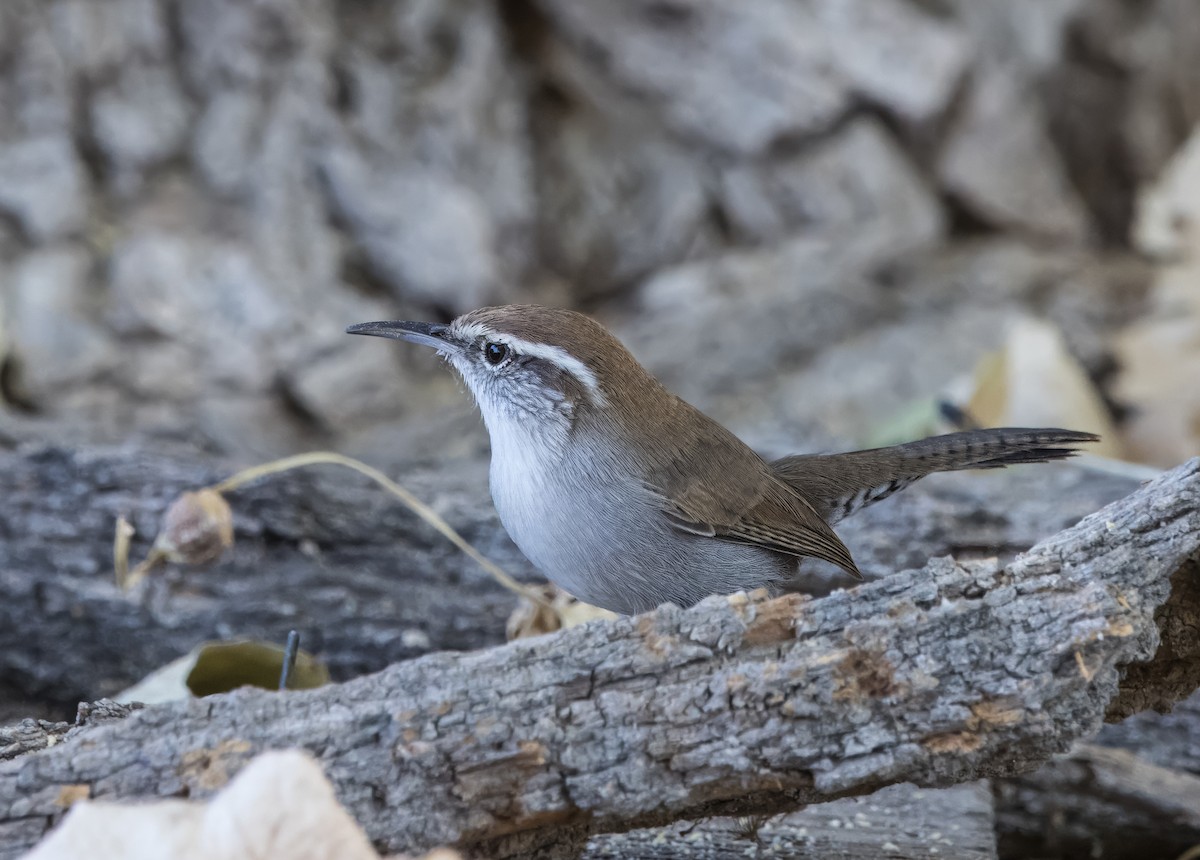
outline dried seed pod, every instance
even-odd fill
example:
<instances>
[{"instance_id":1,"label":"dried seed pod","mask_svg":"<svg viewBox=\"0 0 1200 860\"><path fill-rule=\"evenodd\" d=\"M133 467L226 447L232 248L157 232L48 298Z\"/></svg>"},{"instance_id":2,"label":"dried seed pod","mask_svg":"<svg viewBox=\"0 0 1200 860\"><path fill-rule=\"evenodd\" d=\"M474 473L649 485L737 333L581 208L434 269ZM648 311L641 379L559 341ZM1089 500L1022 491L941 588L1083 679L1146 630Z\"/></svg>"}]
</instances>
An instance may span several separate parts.
<instances>
[{"instance_id":1,"label":"dried seed pod","mask_svg":"<svg viewBox=\"0 0 1200 860\"><path fill-rule=\"evenodd\" d=\"M210 488L182 494L167 510L152 550L173 563L201 564L216 560L233 542L232 510L220 493Z\"/></svg>"}]
</instances>

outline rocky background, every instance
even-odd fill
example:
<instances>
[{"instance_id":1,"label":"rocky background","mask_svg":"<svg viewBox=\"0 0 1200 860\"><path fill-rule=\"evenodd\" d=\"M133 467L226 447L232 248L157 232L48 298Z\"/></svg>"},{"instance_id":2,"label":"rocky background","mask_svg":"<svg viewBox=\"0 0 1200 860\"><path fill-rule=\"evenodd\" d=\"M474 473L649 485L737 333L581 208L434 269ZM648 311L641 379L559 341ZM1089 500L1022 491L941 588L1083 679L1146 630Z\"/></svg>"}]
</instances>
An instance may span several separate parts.
<instances>
[{"instance_id":1,"label":"rocky background","mask_svg":"<svg viewBox=\"0 0 1200 860\"><path fill-rule=\"evenodd\" d=\"M1019 388L1049 373L1038 343L1079 366L1101 407L1060 416L1109 431L1117 452L1169 466L1196 450L1196 415L1176 415L1179 433L1144 442L1128 417L1180 398L1173 371L1164 386L1159 367L1195 366L1195 353L1157 355L1127 392L1120 332L1154 308L1155 266L1137 251L1174 252L1193 228L1185 202L1159 213L1146 241L1134 241L1139 192L1161 179L1200 116L1200 12L1191 0L753 0L486 3L443 0L8 0L0 9L0 441L166 439L247 461L320 444L387 464L482 453L487 442L465 396L429 355L342 334L346 323L379 318L445 319L481 304L517 301L572 304L599 315L670 385L764 448L849 445L925 430L893 419L949 390L992 349L1031 355ZM1008 342L1013 322L1041 319L1033 345Z\"/></svg>"}]
</instances>

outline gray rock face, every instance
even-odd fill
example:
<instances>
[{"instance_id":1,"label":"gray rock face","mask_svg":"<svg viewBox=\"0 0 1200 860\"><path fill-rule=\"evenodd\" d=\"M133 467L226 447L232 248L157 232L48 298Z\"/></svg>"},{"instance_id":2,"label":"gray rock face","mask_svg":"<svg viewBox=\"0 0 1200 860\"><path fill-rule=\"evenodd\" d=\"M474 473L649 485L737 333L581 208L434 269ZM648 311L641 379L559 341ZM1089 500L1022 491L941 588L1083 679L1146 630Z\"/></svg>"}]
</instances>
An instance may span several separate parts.
<instances>
[{"instance_id":1,"label":"gray rock face","mask_svg":"<svg viewBox=\"0 0 1200 860\"><path fill-rule=\"evenodd\" d=\"M831 48L832 62L852 87L853 92L906 122L924 123L938 116L948 105L970 60L971 43L964 32L952 23L923 12L918 4L896 0L811 0L818 26Z\"/></svg>"},{"instance_id":2,"label":"gray rock face","mask_svg":"<svg viewBox=\"0 0 1200 860\"><path fill-rule=\"evenodd\" d=\"M945 0L944 4L952 9L954 18L970 34L971 41L991 59L1013 64L1036 74L1042 73L1063 61L1065 51L1067 27L1075 21L1087 4L1085 0Z\"/></svg>"},{"instance_id":3,"label":"gray rock face","mask_svg":"<svg viewBox=\"0 0 1200 860\"><path fill-rule=\"evenodd\" d=\"M1087 214L1069 182L1036 113L1028 104L1031 96L1003 72L986 67L977 73L962 113L948 137L938 163L938 172L944 187L975 215L991 226L1016 230L1065 242L1082 242L1088 235Z\"/></svg>"},{"instance_id":4,"label":"gray rock face","mask_svg":"<svg viewBox=\"0 0 1200 860\"><path fill-rule=\"evenodd\" d=\"M522 282L534 259L534 196L524 88L496 9L473 3L358 4L198 1L173 12L157 0L65 2L5 4L0 86L0 219L5 220L0 265L13 258L0 292L15 372L6 376L21 401L45 415L88 420L99 437L117 438L136 427L225 449L283 452L316 434L348 432L366 418L392 419L421 399L424 371L343 335L348 323L398 314L398 302L416 317L505 299ZM60 240L84 238L66 253Z\"/></svg>"},{"instance_id":5,"label":"gray rock face","mask_svg":"<svg viewBox=\"0 0 1200 860\"><path fill-rule=\"evenodd\" d=\"M604 295L631 286L662 266L715 251L724 243L712 211L714 205L713 172L683 142L636 116L603 113L587 104L543 106L538 115L541 149L539 163L539 240L548 265L570 280L574 293L586 296Z\"/></svg>"},{"instance_id":6,"label":"gray rock face","mask_svg":"<svg viewBox=\"0 0 1200 860\"><path fill-rule=\"evenodd\" d=\"M482 199L450 177L437 177L418 164L402 167L369 165L344 150L331 153L323 165L333 211L359 242L373 273L399 296L407 295L463 311L495 301L500 275L492 227Z\"/></svg>"},{"instance_id":7,"label":"gray rock face","mask_svg":"<svg viewBox=\"0 0 1200 860\"><path fill-rule=\"evenodd\" d=\"M130 65L120 70L114 83L99 90L90 102L89 119L94 142L104 154L119 183L133 181L146 171L159 166L181 151L189 131L190 106L172 72L160 66Z\"/></svg>"},{"instance_id":8,"label":"gray rock face","mask_svg":"<svg viewBox=\"0 0 1200 860\"><path fill-rule=\"evenodd\" d=\"M0 5L0 288L8 349L0 396L111 441L137 430L234 454L281 453L313 443L377 450L438 450L439 416L463 407L460 393L433 361L401 346L359 343L341 333L346 324L372 318L441 318L488 302L543 301L584 306L611 322L667 384L721 415L791 437L839 435L884 404L928 397L946 363L970 363L983 312L967 306L991 294L987 309L1050 309L1090 370L1104 369L1106 333L1135 307L1137 288L1071 295L1071 281L1046 298L1026 290L1031 241L1055 252L1122 239L1137 178L1153 174L1180 143L1180 123L1198 119L1187 2L1157 0L1138 12L1119 0L944 0L800 0L489 4L461 1L196 0L175 7L161 0L13 0ZM958 256L969 291L930 287L904 273ZM696 367L696 342L712 344L720 358ZM918 316L964 328L932 346L939 328ZM962 243L962 231L985 233L983 244ZM997 253L1015 235L1020 253ZM449 448L476 450L465 436Z\"/></svg>"},{"instance_id":9,"label":"gray rock face","mask_svg":"<svg viewBox=\"0 0 1200 860\"><path fill-rule=\"evenodd\" d=\"M527 112L528 94L496 7L467 0L448 2L411 1L392 4L342 4L338 18L340 37L331 65L338 134L334 166L321 161L330 182L332 208L345 219L351 236L361 244L377 275L403 298L417 297L459 311L507 296L533 260L534 185Z\"/></svg>"},{"instance_id":10,"label":"gray rock face","mask_svg":"<svg viewBox=\"0 0 1200 860\"><path fill-rule=\"evenodd\" d=\"M279 306L255 261L236 244L199 242L195 237L147 230L131 237L114 248L110 266L111 322L118 332L127 336L143 335L186 347L196 369L214 382L260 390L269 384L276 367L262 360L270 344L285 332L289 314ZM180 384L176 368L164 366L162 378L149 383L149 393L165 395Z\"/></svg>"},{"instance_id":11,"label":"gray rock face","mask_svg":"<svg viewBox=\"0 0 1200 860\"><path fill-rule=\"evenodd\" d=\"M940 202L894 139L878 121L863 118L850 123L834 138L794 154L734 165L721 173L721 201L734 236L750 244L774 244L796 235L827 235L855 232L855 242L880 254L900 254L941 240L945 218Z\"/></svg>"},{"instance_id":12,"label":"gray rock face","mask_svg":"<svg viewBox=\"0 0 1200 860\"><path fill-rule=\"evenodd\" d=\"M18 385L22 399L40 401L54 398L65 388L89 383L112 366L113 343L94 317L95 305L86 289L90 259L81 248L65 245L45 249L25 256L11 273L5 304L11 351L17 356Z\"/></svg>"},{"instance_id":13,"label":"gray rock face","mask_svg":"<svg viewBox=\"0 0 1200 860\"><path fill-rule=\"evenodd\" d=\"M88 213L87 179L70 138L63 135L45 135L30 137L0 145L0 211L16 220L31 241L45 242L69 236L82 228Z\"/></svg>"},{"instance_id":14,"label":"gray rock face","mask_svg":"<svg viewBox=\"0 0 1200 860\"><path fill-rule=\"evenodd\" d=\"M715 0L681 4L628 0L598 4L580 4L562 0L544 0L539 5L550 20L555 44L549 60L555 77L573 86L585 99L590 93L590 80L634 94L679 135L719 150L745 156L760 155L778 140L827 130L850 105L850 87L836 68L831 50L810 4L768 0L734 6Z\"/></svg>"},{"instance_id":15,"label":"gray rock face","mask_svg":"<svg viewBox=\"0 0 1200 860\"><path fill-rule=\"evenodd\" d=\"M701 406L712 395L739 387L743 382L770 377L783 364L802 361L822 345L848 335L867 322L885 316L887 308L864 274L864 260L846 254L844 237L827 236L793 240L781 246L755 251L730 252L714 260L684 264L661 272L641 287L635 309L617 319L616 329L638 358L673 390Z\"/></svg>"}]
</instances>

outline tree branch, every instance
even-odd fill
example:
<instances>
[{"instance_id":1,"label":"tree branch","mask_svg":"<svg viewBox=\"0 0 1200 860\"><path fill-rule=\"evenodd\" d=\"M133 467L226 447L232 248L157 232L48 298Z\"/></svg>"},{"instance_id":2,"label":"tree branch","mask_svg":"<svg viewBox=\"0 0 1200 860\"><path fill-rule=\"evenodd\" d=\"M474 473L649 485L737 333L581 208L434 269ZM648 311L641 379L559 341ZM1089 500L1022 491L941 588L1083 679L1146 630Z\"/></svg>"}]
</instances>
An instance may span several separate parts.
<instances>
[{"instance_id":1,"label":"tree branch","mask_svg":"<svg viewBox=\"0 0 1200 860\"><path fill-rule=\"evenodd\" d=\"M889 786L869 796L840 799L774 817L716 817L697 822L679 822L666 827L595 836L588 843L582 860L741 860L750 857L784 856L798 860L857 860L864 857L886 857L890 860L927 860L940 857L958 860L996 860L996 851L992 792L986 780L940 789L923 789L908 785Z\"/></svg>"},{"instance_id":2,"label":"tree branch","mask_svg":"<svg viewBox=\"0 0 1200 860\"><path fill-rule=\"evenodd\" d=\"M561 842L563 835L617 831L712 815L761 813L867 792L903 780L934 786L1031 770L1075 740L1095 733L1114 699L1159 702L1187 695L1177 675L1125 674L1131 665L1153 660L1160 639L1156 622L1168 602L1173 618L1197 618L1199 608L1171 590L1172 576L1200 550L1200 460L1193 460L1004 565L985 560L961 564L945 559L821 599L711 598L690 611L667 606L645 616L598 623L475 653L429 655L341 685L289 695L253 690L142 710L119 722L81 730L52 748L0 764L0 842L20 848L60 815L64 788L112 797L208 794L261 749L300 745L316 753L350 812L386 850L411 850L451 843L507 857Z\"/></svg>"},{"instance_id":3,"label":"tree branch","mask_svg":"<svg viewBox=\"0 0 1200 860\"><path fill-rule=\"evenodd\" d=\"M1036 772L1000 781L997 787L997 826L1004 855L1016 857L1050 856L1063 858L1118 857L1176 857L1200 843L1200 777L1145 762L1129 751L1084 744L1068 757L1054 760Z\"/></svg>"}]
</instances>

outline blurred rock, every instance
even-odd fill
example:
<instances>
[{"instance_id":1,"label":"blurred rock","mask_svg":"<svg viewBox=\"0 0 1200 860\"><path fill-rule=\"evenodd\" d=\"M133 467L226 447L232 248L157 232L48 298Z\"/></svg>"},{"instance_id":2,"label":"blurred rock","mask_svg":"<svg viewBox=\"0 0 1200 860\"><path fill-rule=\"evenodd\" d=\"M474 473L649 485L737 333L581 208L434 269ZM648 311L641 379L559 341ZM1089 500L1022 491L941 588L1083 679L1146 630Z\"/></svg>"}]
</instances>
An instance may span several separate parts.
<instances>
[{"instance_id":1,"label":"blurred rock","mask_svg":"<svg viewBox=\"0 0 1200 860\"><path fill-rule=\"evenodd\" d=\"M97 337L123 339L83 389L64 377L55 401L64 413L92 422L96 438L118 438L135 427L227 451L285 449L333 432L349 432L365 421L394 420L420 399L420 379L408 361L343 335L346 323L396 315L396 301L383 301L380 285L406 301L459 310L501 299L522 282L534 257L534 200L525 91L494 7L467 2L350 3L198 0L174 12L156 0L20 2L4 6L0 58L0 216L0 259L45 268L26 246L85 231L98 262L77 269L35 307L77 296ZM19 277L21 300L5 295L7 329L38 315ZM20 349L46 351L66 329L40 326ZM39 362L47 379L60 381L59 365ZM89 169L108 181L93 189Z\"/></svg>"},{"instance_id":2,"label":"blurred rock","mask_svg":"<svg viewBox=\"0 0 1200 860\"><path fill-rule=\"evenodd\" d=\"M33 136L69 134L75 131L75 106L72 82L64 51L55 43L46 12L49 6L33 0L17 0L17 2L0 4L7 11L11 9L9 20L0 21L0 30L11 40L5 51L5 73L0 75L0 131L17 136Z\"/></svg>"},{"instance_id":3,"label":"blurred rock","mask_svg":"<svg viewBox=\"0 0 1200 860\"><path fill-rule=\"evenodd\" d=\"M945 219L939 201L885 128L876 120L865 118L856 120L828 140L796 154L734 165L721 174L722 203L734 236L747 243L772 243L793 235L854 231L855 241L884 254L898 253L931 244L942 237Z\"/></svg>"},{"instance_id":4,"label":"blurred rock","mask_svg":"<svg viewBox=\"0 0 1200 860\"><path fill-rule=\"evenodd\" d=\"M302 420L280 399L215 390L207 392L202 400L166 411L159 417L159 433L211 450L230 453L244 461L262 461L295 451L329 446L328 439L308 422ZM153 414L147 408L138 420L138 427L154 426ZM186 422L180 427L180 417L186 417Z\"/></svg>"},{"instance_id":5,"label":"blurred rock","mask_svg":"<svg viewBox=\"0 0 1200 860\"><path fill-rule=\"evenodd\" d=\"M1198 122L1187 141L1154 184L1144 189L1140 197L1133 238L1138 248L1145 253L1158 258L1177 261L1200 260L1200 124Z\"/></svg>"},{"instance_id":6,"label":"blurred rock","mask_svg":"<svg viewBox=\"0 0 1200 860\"><path fill-rule=\"evenodd\" d=\"M950 429L937 421L937 399L966 403L973 371L988 352L1002 348L1010 324L1028 315L1030 306L1044 307L1049 320L1061 328L1072 353L1091 372L1111 362L1112 336L1146 292L1146 268L1119 258L1095 263L1089 255L1006 241L980 241L928 248L891 261L857 260L829 251L812 264L816 274L801 269L796 278L829 278L862 303L861 309L843 317L831 307L815 316L810 305L822 304L823 292L796 291L795 305L780 300L774 319L750 318L739 291L714 291L698 309L682 298L670 309L666 290L655 294L663 302L643 320L622 322L620 330L640 357L646 358L670 386L764 450L826 449L837 446L886 444ZM1078 345L1102 347L1103 352L1079 352ZM676 330L676 318L687 322Z\"/></svg>"},{"instance_id":7,"label":"blurred rock","mask_svg":"<svg viewBox=\"0 0 1200 860\"><path fill-rule=\"evenodd\" d=\"M810 3L831 49L832 60L856 93L904 121L916 124L927 122L945 110L971 58L971 44L961 30L923 11L918 4L901 0L814 0Z\"/></svg>"},{"instance_id":8,"label":"blurred rock","mask_svg":"<svg viewBox=\"0 0 1200 860\"><path fill-rule=\"evenodd\" d=\"M1014 73L989 67L978 69L961 114L956 120L938 160L937 172L946 190L976 217L993 228L1011 229L1063 242L1080 243L1087 238L1091 229L1083 206L1065 175L1053 145L1046 135L1032 95L1023 89Z\"/></svg>"},{"instance_id":9,"label":"blurred rock","mask_svg":"<svg viewBox=\"0 0 1200 860\"><path fill-rule=\"evenodd\" d=\"M1195 59L1200 53L1200 23L1194 3L1184 0L1153 0L1143 3L1128 3L1121 0L1094 0L1085 4L1075 27L1080 51L1103 73L1109 89L1122 90L1120 101L1105 119L1119 134L1123 149L1124 167L1137 183L1154 181L1200 117L1200 66Z\"/></svg>"},{"instance_id":10,"label":"blurred rock","mask_svg":"<svg viewBox=\"0 0 1200 860\"><path fill-rule=\"evenodd\" d=\"M1084 257L1081 250L1052 249L1009 237L954 242L922 254L913 255L888 263L882 276L906 312L919 313L933 311L957 301L994 305L1026 302L1068 278Z\"/></svg>"},{"instance_id":11,"label":"blurred rock","mask_svg":"<svg viewBox=\"0 0 1200 860\"><path fill-rule=\"evenodd\" d=\"M309 254L314 244L328 246L329 211L357 245L321 253L326 282L338 274L326 262L349 251L363 258L370 278L400 296L460 310L499 299L507 285L524 273L532 257L533 199L523 89L508 62L500 23L493 7L472 3L342 4L335 18L329 4L266 2L252 9L223 0L189 4L183 16L189 80L206 98L191 153L207 183L219 194L247 203L260 217L253 219L261 254L273 256L267 268L283 280L310 278L311 266L289 267L288 256ZM273 251L294 242L292 255Z\"/></svg>"},{"instance_id":12,"label":"blurred rock","mask_svg":"<svg viewBox=\"0 0 1200 860\"><path fill-rule=\"evenodd\" d=\"M438 470L450 462L486 462L490 444L487 432L471 398L446 370L442 372L440 386L430 386L418 413L406 415L404 419L381 422L362 422L356 427L348 427L341 437L340 451L368 462L390 468L415 463L428 464ZM482 474L478 485L482 492L486 482L486 474Z\"/></svg>"},{"instance_id":13,"label":"blurred rock","mask_svg":"<svg viewBox=\"0 0 1200 860\"><path fill-rule=\"evenodd\" d=\"M963 25L976 43L991 59L1025 68L1035 75L1061 62L1064 52L1067 28L1088 4L1087 0L938 0L951 9L955 20Z\"/></svg>"},{"instance_id":14,"label":"blurred rock","mask_svg":"<svg viewBox=\"0 0 1200 860\"><path fill-rule=\"evenodd\" d=\"M281 307L252 257L238 244L212 241L187 233L145 230L123 239L113 250L109 275L112 304L107 321L122 335L166 339L185 347L191 358L190 385L233 384L246 389L262 390L269 386L277 369L270 358L275 341L286 334L289 308ZM146 370L146 392L160 396L178 390L182 381L173 363Z\"/></svg>"},{"instance_id":15,"label":"blurred rock","mask_svg":"<svg viewBox=\"0 0 1200 860\"><path fill-rule=\"evenodd\" d=\"M511 295L511 283L524 276L534 257L534 172L531 160L525 83L512 60L496 6L464 0L411 0L387 4L342 3L338 19L341 35L330 66L334 80L332 98L345 133L338 132L335 165L322 163L333 191L333 207L342 215L381 279L406 297L419 296L458 310ZM354 161L366 166L367 201L352 200L359 192ZM393 240L408 251L387 248ZM447 286L449 281L462 277L462 285ZM396 197L383 193L392 185Z\"/></svg>"},{"instance_id":16,"label":"blurred rock","mask_svg":"<svg viewBox=\"0 0 1200 860\"><path fill-rule=\"evenodd\" d=\"M829 436L869 447L898 416L920 403L930 403L952 392L957 381L967 378L980 358L1003 343L1004 334L1020 313L1017 307L954 304L942 310L913 317L906 316L832 346L802 372L787 377L780 400L795 414L806 408Z\"/></svg>"},{"instance_id":17,"label":"blurred rock","mask_svg":"<svg viewBox=\"0 0 1200 860\"><path fill-rule=\"evenodd\" d=\"M297 64L325 61L335 42L334 5L318 0L260 0L252 4L231 0L190 0L178 8L178 34L183 50L180 59L187 83L197 92L207 94L226 88L276 88L292 74Z\"/></svg>"},{"instance_id":18,"label":"blurred rock","mask_svg":"<svg viewBox=\"0 0 1200 860\"><path fill-rule=\"evenodd\" d=\"M419 298L460 312L487 303L496 296L499 285L498 261L494 252L495 239L483 200L451 177L434 175L418 164L399 166L367 164L346 149L331 152L324 161L324 173L333 210L360 244L373 273L399 296Z\"/></svg>"},{"instance_id":19,"label":"blurred rock","mask_svg":"<svg viewBox=\"0 0 1200 860\"><path fill-rule=\"evenodd\" d=\"M1144 311L1146 276L1124 256L1137 187L1169 162L1200 113L1200 29L1192 0L784 0L481 4L466 0L188 0L6 0L0 7L0 282L14 358L3 383L28 385L28 400L109 440L137 430L226 450L283 452L301 443L476 451L480 437L446 440L476 420L440 423L439 404L458 405L462 395L433 360L342 335L347 322L404 316L437 319L486 303L528 300L585 307L612 322L668 384L727 419L819 437L847 433L909 396L921 397L975 342L990 344L986 313L1045 315L1093 380L1113 373L1113 328ZM842 367L842 399L827 375ZM1117 253L1088 254L1092 238Z\"/></svg>"},{"instance_id":20,"label":"blurred rock","mask_svg":"<svg viewBox=\"0 0 1200 860\"><path fill-rule=\"evenodd\" d=\"M327 307L343 296L339 285L343 278L348 241L333 228L327 202L316 178L316 163L320 136L329 115L311 105L320 87L320 74L314 80L304 76L291 81L270 99L256 121L255 146L247 163L254 179L245 190L225 232L252 246L256 261L268 280L280 306L303 324L320 319Z\"/></svg>"},{"instance_id":21,"label":"blurred rock","mask_svg":"<svg viewBox=\"0 0 1200 860\"><path fill-rule=\"evenodd\" d=\"M312 360L294 369L287 379L288 390L296 403L327 427L333 428L358 425L383 418L393 417L400 411L406 391L395 383L400 378L394 357L381 355L368 344L316 355Z\"/></svg>"},{"instance_id":22,"label":"blurred rock","mask_svg":"<svg viewBox=\"0 0 1200 860\"><path fill-rule=\"evenodd\" d=\"M1059 152L1064 171L1090 212L1099 239L1106 245L1120 247L1128 244L1128 232L1137 180L1136 171L1121 124L1112 122L1112 117L1125 114L1136 99L1125 82L1116 83L1110 69L1079 61L1067 61L1047 72L1038 86L1046 130Z\"/></svg>"},{"instance_id":23,"label":"blurred rock","mask_svg":"<svg viewBox=\"0 0 1200 860\"><path fill-rule=\"evenodd\" d=\"M1051 323L1025 315L1019 315L1008 325L1002 348L983 356L973 370L970 398L960 402L970 417L983 427L1064 427L1097 434L1101 440L1088 448L1088 454L1121 460L1124 453L1108 409L1082 365L1069 351L1063 334Z\"/></svg>"},{"instance_id":24,"label":"blurred rock","mask_svg":"<svg viewBox=\"0 0 1200 860\"><path fill-rule=\"evenodd\" d=\"M593 296L617 291L658 268L722 246L720 232L712 217L711 170L685 146L637 116L611 116L582 105L569 107L556 100L538 110L540 243L548 265L569 279L576 295Z\"/></svg>"},{"instance_id":25,"label":"blurred rock","mask_svg":"<svg viewBox=\"0 0 1200 860\"><path fill-rule=\"evenodd\" d=\"M844 234L793 240L762 250L730 252L711 259L665 268L638 288L636 305L615 319L617 332L641 361L677 393L701 406L710 397L748 380L775 377L781 367L812 355L817 350L870 324L887 312L888 299L870 282L867 271L877 260Z\"/></svg>"},{"instance_id":26,"label":"blurred rock","mask_svg":"<svg viewBox=\"0 0 1200 860\"><path fill-rule=\"evenodd\" d=\"M80 230L88 214L87 179L70 139L61 135L27 138L7 144L0 143L0 211L16 219L30 239L36 242L46 242L64 237Z\"/></svg>"},{"instance_id":27,"label":"blurred rock","mask_svg":"<svg viewBox=\"0 0 1200 860\"><path fill-rule=\"evenodd\" d=\"M166 63L172 54L167 11L158 0L108 0L98 3L87 0L56 0L46 4L54 10L48 17L48 33L59 57L69 67L71 74L85 77L94 82L113 75L128 61Z\"/></svg>"},{"instance_id":28,"label":"blurred rock","mask_svg":"<svg viewBox=\"0 0 1200 860\"><path fill-rule=\"evenodd\" d=\"M440 360L398 344L347 335L341 330L348 321L361 321L383 315L358 313L341 316L336 341L329 344L311 344L307 350L298 350L281 378L291 402L326 430L349 434L373 422L392 422L402 417L419 420L424 412L438 403L431 390L444 392L446 383L450 382L450 370L438 367Z\"/></svg>"},{"instance_id":29,"label":"blurred rock","mask_svg":"<svg viewBox=\"0 0 1200 860\"><path fill-rule=\"evenodd\" d=\"M1129 254L1094 255L1081 248L1072 250L1004 239L989 239L951 244L889 264L881 274L908 317L937 314L953 304L974 305L1010 314L1014 308L1025 308L1055 324L1064 335L1070 351L1096 380L1112 372L1112 336L1129 320L1143 313L1152 273L1145 262ZM1003 327L999 325L995 334L980 341L982 347L996 346Z\"/></svg>"},{"instance_id":30,"label":"blurred rock","mask_svg":"<svg viewBox=\"0 0 1200 860\"><path fill-rule=\"evenodd\" d=\"M118 187L138 179L140 173L170 159L182 149L189 126L191 108L172 72L160 66L128 65L121 70L112 86L101 88L90 102L91 137L116 175Z\"/></svg>"},{"instance_id":31,"label":"blurred rock","mask_svg":"<svg viewBox=\"0 0 1200 860\"><path fill-rule=\"evenodd\" d=\"M92 262L87 252L77 247L59 246L27 254L16 268L7 285L5 307L8 342L17 367L16 385L23 399L41 408L54 409L67 390L96 378L113 367L117 359L115 345L96 319L97 296L87 288Z\"/></svg>"},{"instance_id":32,"label":"blurred rock","mask_svg":"<svg viewBox=\"0 0 1200 860\"><path fill-rule=\"evenodd\" d=\"M252 186L255 177L254 162L261 129L264 106L260 97L250 91L240 90L218 91L208 103L199 119L193 142L192 155L198 171L209 186L219 194L233 196L246 193Z\"/></svg>"},{"instance_id":33,"label":"blurred rock","mask_svg":"<svg viewBox=\"0 0 1200 860\"><path fill-rule=\"evenodd\" d=\"M828 129L850 106L850 87L839 72L824 30L810 5L778 0L733 4L710 0L687 3L629 0L601 3L577 3L566 0L539 0L538 4L551 23L552 45L545 58L551 75L563 88L586 101L604 103L606 87L635 94L656 117L677 133L717 149L745 156L761 154L779 140L809 135Z\"/></svg>"}]
</instances>

